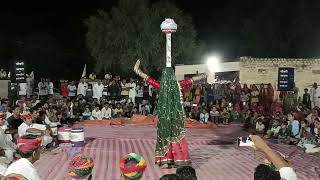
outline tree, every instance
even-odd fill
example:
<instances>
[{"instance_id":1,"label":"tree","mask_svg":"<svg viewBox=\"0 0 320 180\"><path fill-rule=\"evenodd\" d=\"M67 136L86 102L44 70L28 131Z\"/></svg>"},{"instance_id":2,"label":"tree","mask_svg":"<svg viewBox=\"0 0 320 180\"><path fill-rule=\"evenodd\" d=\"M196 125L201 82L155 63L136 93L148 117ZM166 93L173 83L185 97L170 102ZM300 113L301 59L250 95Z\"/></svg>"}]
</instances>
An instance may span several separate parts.
<instances>
[{"instance_id":1,"label":"tree","mask_svg":"<svg viewBox=\"0 0 320 180\"><path fill-rule=\"evenodd\" d=\"M86 41L89 51L96 61L96 72L110 70L126 72L130 72L136 60L140 58L143 62L147 72L149 72L165 65L165 40L164 35L160 30L160 23L167 17L173 18L178 25L178 31L172 36L173 41L172 48L173 63L187 63L199 57L200 51L204 45L197 39L197 35L192 22L192 18L177 8L172 3L166 2L161 2L150 4L148 0L120 0L117 7L112 7L110 12L99 10L97 14L89 17L84 22L88 29L86 36Z\"/></svg>"}]
</instances>

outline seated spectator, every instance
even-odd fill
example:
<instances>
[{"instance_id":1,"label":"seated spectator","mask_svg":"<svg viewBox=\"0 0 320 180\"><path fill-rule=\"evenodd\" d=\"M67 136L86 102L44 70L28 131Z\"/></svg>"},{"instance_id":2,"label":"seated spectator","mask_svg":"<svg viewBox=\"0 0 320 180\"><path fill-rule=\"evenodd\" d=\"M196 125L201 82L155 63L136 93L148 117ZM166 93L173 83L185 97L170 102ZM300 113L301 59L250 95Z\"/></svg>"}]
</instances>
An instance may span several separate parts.
<instances>
[{"instance_id":1,"label":"seated spectator","mask_svg":"<svg viewBox=\"0 0 320 180\"><path fill-rule=\"evenodd\" d=\"M106 103L102 109L101 112L102 119L111 119L112 117L112 109L110 108L108 103Z\"/></svg>"},{"instance_id":2,"label":"seated spectator","mask_svg":"<svg viewBox=\"0 0 320 180\"><path fill-rule=\"evenodd\" d=\"M267 135L264 137L269 138L275 137L273 138L276 138L277 137L279 132L281 128L280 123L279 125L279 121L275 120L274 119L273 124L271 129L267 131Z\"/></svg>"},{"instance_id":3,"label":"seated spectator","mask_svg":"<svg viewBox=\"0 0 320 180\"><path fill-rule=\"evenodd\" d=\"M116 108L114 110L114 117L122 117L124 112L122 107L120 103L117 103Z\"/></svg>"},{"instance_id":4,"label":"seated spectator","mask_svg":"<svg viewBox=\"0 0 320 180\"><path fill-rule=\"evenodd\" d=\"M83 180L91 180L92 176L92 172L94 165L93 159L85 156L81 154L76 154L71 160L69 164L69 169L68 176L72 178L72 179Z\"/></svg>"},{"instance_id":5,"label":"seated spectator","mask_svg":"<svg viewBox=\"0 0 320 180\"><path fill-rule=\"evenodd\" d=\"M8 159L6 156L5 150L1 147L0 148L0 179L3 175L4 176L6 170L11 161L9 160Z\"/></svg>"},{"instance_id":6,"label":"seated spectator","mask_svg":"<svg viewBox=\"0 0 320 180\"><path fill-rule=\"evenodd\" d=\"M13 112L13 115L7 119L8 126L10 133L11 134L15 135L18 131L18 127L23 123L23 121L20 117L20 111L21 113L20 107L16 106Z\"/></svg>"},{"instance_id":7,"label":"seated spectator","mask_svg":"<svg viewBox=\"0 0 320 180\"><path fill-rule=\"evenodd\" d=\"M144 158L140 155L133 153L132 153L125 155L120 161L120 170L122 175L124 176L125 180L137 180L141 179L146 168L147 167Z\"/></svg>"},{"instance_id":8,"label":"seated spectator","mask_svg":"<svg viewBox=\"0 0 320 180\"><path fill-rule=\"evenodd\" d=\"M264 141L261 137L252 134L251 138L254 144L255 148L256 148L266 154L266 155L268 159L276 169L274 171L270 166L264 165L259 165L256 169L254 175L254 180L278 180L282 179L289 180L297 180L297 176L295 172L289 165L287 161L277 153L272 150Z\"/></svg>"},{"instance_id":9,"label":"seated spectator","mask_svg":"<svg viewBox=\"0 0 320 180\"><path fill-rule=\"evenodd\" d=\"M92 115L90 110L89 107L86 107L84 112L82 114L82 119L85 120L89 120L91 116Z\"/></svg>"},{"instance_id":10,"label":"seated spectator","mask_svg":"<svg viewBox=\"0 0 320 180\"><path fill-rule=\"evenodd\" d=\"M40 153L41 139L40 137L33 135L27 135L19 138L17 144L18 148L18 152L21 157L20 159L12 163L7 169L5 173L5 177L11 174L19 174L25 177L29 180L41 180L41 179L38 174L36 169L34 168L33 163L37 161L40 157Z\"/></svg>"},{"instance_id":11,"label":"seated spectator","mask_svg":"<svg viewBox=\"0 0 320 180\"><path fill-rule=\"evenodd\" d=\"M179 178L179 176L175 174L165 174L167 175L163 175L159 180L181 180L183 179Z\"/></svg>"},{"instance_id":12,"label":"seated spectator","mask_svg":"<svg viewBox=\"0 0 320 180\"><path fill-rule=\"evenodd\" d=\"M221 114L221 119L222 117L223 124L229 124L230 118L230 114L227 110L227 108L224 108L222 113Z\"/></svg>"},{"instance_id":13,"label":"seated spectator","mask_svg":"<svg viewBox=\"0 0 320 180\"><path fill-rule=\"evenodd\" d=\"M265 130L265 126L260 118L256 123L256 128L255 129L257 134L264 134Z\"/></svg>"},{"instance_id":14,"label":"seated spectator","mask_svg":"<svg viewBox=\"0 0 320 180\"><path fill-rule=\"evenodd\" d=\"M300 127L299 125L299 121L295 120L293 115L292 114L288 114L287 117L288 121L289 121L288 125L289 131L291 137L297 137L299 134Z\"/></svg>"},{"instance_id":15,"label":"seated spectator","mask_svg":"<svg viewBox=\"0 0 320 180\"><path fill-rule=\"evenodd\" d=\"M210 110L210 115L212 122L216 123L214 124L219 124L220 113L215 106L213 106L211 112Z\"/></svg>"},{"instance_id":16,"label":"seated spectator","mask_svg":"<svg viewBox=\"0 0 320 180\"><path fill-rule=\"evenodd\" d=\"M18 133L19 137L21 137L30 134L41 136L42 140L42 146L44 146L44 147L50 144L53 140L53 139L50 135L51 131L50 128L42 124L33 123L33 118L31 114L29 113L25 113L20 115L24 122L18 127Z\"/></svg>"},{"instance_id":17,"label":"seated spectator","mask_svg":"<svg viewBox=\"0 0 320 180\"><path fill-rule=\"evenodd\" d=\"M286 122L282 122L281 127L278 134L278 138L280 143L288 144L289 143L288 141L289 135L289 131L287 125L288 127L288 123Z\"/></svg>"},{"instance_id":18,"label":"seated spectator","mask_svg":"<svg viewBox=\"0 0 320 180\"><path fill-rule=\"evenodd\" d=\"M92 112L91 117L90 119L93 120L101 120L102 119L102 115L100 110L100 106L98 105L97 104Z\"/></svg>"},{"instance_id":19,"label":"seated spectator","mask_svg":"<svg viewBox=\"0 0 320 180\"><path fill-rule=\"evenodd\" d=\"M140 114L146 116L148 115L148 112L145 106L143 104L141 107L141 110Z\"/></svg>"},{"instance_id":20,"label":"seated spectator","mask_svg":"<svg viewBox=\"0 0 320 180\"><path fill-rule=\"evenodd\" d=\"M209 114L206 109L203 109L201 113L200 114L200 121L203 123L207 124L209 118Z\"/></svg>"},{"instance_id":21,"label":"seated spectator","mask_svg":"<svg viewBox=\"0 0 320 180\"><path fill-rule=\"evenodd\" d=\"M183 167L178 167L176 171L177 176L181 179L184 180L197 180L196 172L194 168L190 166L181 166Z\"/></svg>"},{"instance_id":22,"label":"seated spectator","mask_svg":"<svg viewBox=\"0 0 320 180\"><path fill-rule=\"evenodd\" d=\"M8 129L8 128L6 124L5 124L6 122L4 118L5 116L5 114L0 112L0 146L4 152L5 154L4 153L5 158L12 162L13 158L13 155L16 149L16 145L12 142L12 137L10 133L9 135L7 131Z\"/></svg>"}]
</instances>

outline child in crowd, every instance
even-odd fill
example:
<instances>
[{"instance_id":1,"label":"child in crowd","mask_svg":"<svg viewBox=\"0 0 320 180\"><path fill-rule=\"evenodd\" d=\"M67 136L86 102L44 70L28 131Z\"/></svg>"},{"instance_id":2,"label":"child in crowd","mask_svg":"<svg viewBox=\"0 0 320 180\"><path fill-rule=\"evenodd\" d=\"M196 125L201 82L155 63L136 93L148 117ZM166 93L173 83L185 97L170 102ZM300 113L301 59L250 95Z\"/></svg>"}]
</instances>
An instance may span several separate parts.
<instances>
[{"instance_id":1,"label":"child in crowd","mask_svg":"<svg viewBox=\"0 0 320 180\"><path fill-rule=\"evenodd\" d=\"M256 128L255 129L257 134L264 134L265 130L265 126L260 118L256 123Z\"/></svg>"},{"instance_id":2,"label":"child in crowd","mask_svg":"<svg viewBox=\"0 0 320 180\"><path fill-rule=\"evenodd\" d=\"M220 113L215 106L213 106L211 112L210 110L210 115L212 122L216 123L214 124L219 124Z\"/></svg>"},{"instance_id":3,"label":"child in crowd","mask_svg":"<svg viewBox=\"0 0 320 180\"><path fill-rule=\"evenodd\" d=\"M86 107L84 112L82 114L82 119L85 120L89 120L91 116L92 115L90 110L89 107Z\"/></svg>"},{"instance_id":4,"label":"child in crowd","mask_svg":"<svg viewBox=\"0 0 320 180\"><path fill-rule=\"evenodd\" d=\"M120 103L117 103L116 108L114 110L114 117L122 117L124 112L122 107Z\"/></svg>"},{"instance_id":5,"label":"child in crowd","mask_svg":"<svg viewBox=\"0 0 320 180\"><path fill-rule=\"evenodd\" d=\"M92 111L91 118L89 119L94 120L101 120L102 119L101 115L100 106L98 105L96 105L94 110Z\"/></svg>"},{"instance_id":6,"label":"child in crowd","mask_svg":"<svg viewBox=\"0 0 320 180\"><path fill-rule=\"evenodd\" d=\"M230 119L230 115L228 111L227 112L227 108L224 108L222 114L221 115L223 122L223 124L228 124Z\"/></svg>"},{"instance_id":7,"label":"child in crowd","mask_svg":"<svg viewBox=\"0 0 320 180\"><path fill-rule=\"evenodd\" d=\"M207 124L209 118L209 114L205 108L204 108L200 114L200 121L203 123Z\"/></svg>"}]
</instances>

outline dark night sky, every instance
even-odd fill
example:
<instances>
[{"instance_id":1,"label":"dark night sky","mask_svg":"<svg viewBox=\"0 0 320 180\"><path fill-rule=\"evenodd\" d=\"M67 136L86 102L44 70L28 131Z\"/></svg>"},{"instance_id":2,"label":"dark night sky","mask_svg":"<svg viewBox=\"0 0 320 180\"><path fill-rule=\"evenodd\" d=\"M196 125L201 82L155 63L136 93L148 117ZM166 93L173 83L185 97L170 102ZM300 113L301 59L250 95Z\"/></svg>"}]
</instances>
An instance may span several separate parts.
<instances>
[{"instance_id":1,"label":"dark night sky","mask_svg":"<svg viewBox=\"0 0 320 180\"><path fill-rule=\"evenodd\" d=\"M272 57L319 57L320 53L319 49L320 45L320 25L318 21L320 17L318 9L320 2L315 0L303 1L305 0L271 0L265 1L245 0L240 2L239 0L213 0L209 1L181 0L172 0L182 10L193 17L194 24L199 38L206 43L208 52L216 52L225 58L229 59L241 56ZM80 71L83 64L90 62L88 53L85 46L85 35L87 31L83 23L84 19L95 13L98 9L109 10L112 6L117 4L118 0L63 0L47 1L10 1L10 5L1 4L0 9L1 32L9 32L15 35L16 38L27 36L30 32L47 32L56 38L63 47L63 53L71 54L71 61L66 66L67 70L72 67ZM0 60L1 65L7 64L8 60L2 56ZM93 65L89 63L89 68ZM152 2L159 0L150 0Z\"/></svg>"},{"instance_id":2,"label":"dark night sky","mask_svg":"<svg viewBox=\"0 0 320 180\"><path fill-rule=\"evenodd\" d=\"M117 0L93 0L89 1L81 0L76 1L72 0L67 1L42 1L42 3L29 1L26 3L17 2L13 3L9 6L3 7L1 8L0 17L5 26L2 30L14 32L25 33L35 31L46 31L53 35L61 41L70 41L70 38L83 38L86 30L82 23L83 19L96 12L97 9L103 9L108 10L117 3ZM197 31L199 32L201 38L205 40L206 35L202 32L207 23L208 17L214 8L221 6L221 3L195 3L195 0L176 0L176 5L187 13L193 16ZM28 4L31 8L27 8ZM223 1L215 1L219 2Z\"/></svg>"}]
</instances>

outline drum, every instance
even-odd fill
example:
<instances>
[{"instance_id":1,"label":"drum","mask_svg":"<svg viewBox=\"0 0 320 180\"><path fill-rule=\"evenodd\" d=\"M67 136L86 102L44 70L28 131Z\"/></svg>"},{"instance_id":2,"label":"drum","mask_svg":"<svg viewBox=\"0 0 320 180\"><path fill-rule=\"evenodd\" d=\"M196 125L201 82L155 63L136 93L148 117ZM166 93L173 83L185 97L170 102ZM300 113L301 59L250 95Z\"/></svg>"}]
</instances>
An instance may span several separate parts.
<instances>
[{"instance_id":1,"label":"drum","mask_svg":"<svg viewBox=\"0 0 320 180\"><path fill-rule=\"evenodd\" d=\"M59 143L70 143L70 138L71 128L66 128L62 127L58 129L58 139Z\"/></svg>"},{"instance_id":2,"label":"drum","mask_svg":"<svg viewBox=\"0 0 320 180\"><path fill-rule=\"evenodd\" d=\"M73 147L83 147L84 145L84 129L82 128L73 128L71 131L70 135L70 139L71 143L75 146Z\"/></svg>"},{"instance_id":3,"label":"drum","mask_svg":"<svg viewBox=\"0 0 320 180\"><path fill-rule=\"evenodd\" d=\"M51 122L50 125L49 125L52 132L53 137L54 136L57 136L58 134L58 130L57 125L59 125L55 122Z\"/></svg>"}]
</instances>

